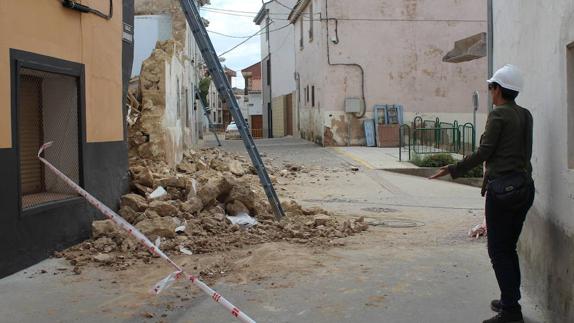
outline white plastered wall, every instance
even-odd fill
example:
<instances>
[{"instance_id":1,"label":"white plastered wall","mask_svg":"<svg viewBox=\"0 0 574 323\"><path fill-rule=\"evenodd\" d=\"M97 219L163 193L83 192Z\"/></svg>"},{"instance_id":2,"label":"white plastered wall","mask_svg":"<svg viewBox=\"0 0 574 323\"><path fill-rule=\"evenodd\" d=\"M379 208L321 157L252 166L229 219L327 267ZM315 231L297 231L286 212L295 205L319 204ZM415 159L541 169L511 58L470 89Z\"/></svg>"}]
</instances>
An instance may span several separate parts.
<instances>
[{"instance_id":1,"label":"white plastered wall","mask_svg":"<svg viewBox=\"0 0 574 323\"><path fill-rule=\"evenodd\" d=\"M486 2L469 0L404 1L394 0L381 2L364 0L352 1L340 1L328 0L328 18L339 18L338 23L331 19L327 30L327 22L315 20L313 41L308 40L309 21L303 20L304 38L304 50L299 50L300 20L295 23L296 70L300 75L300 91L302 100L299 105L302 133L310 137L322 136L322 128L331 126L342 117L349 119L344 113L344 98L361 96L361 74L356 66L328 66L327 61L327 46L329 46L331 63L358 63L365 69L365 87L366 105L369 112L375 104L402 104L408 113L449 114L465 114L472 111L471 97L474 91L479 90L481 97L486 98L487 63L485 58L460 64L444 63L441 58L453 48L455 41L486 31ZM314 108L304 100L303 88L314 83L316 92L316 104ZM313 0L315 11L326 17L326 0ZM482 100L480 111L487 112L486 100ZM477 126L479 135L484 126ZM358 17L364 20L351 20ZM331 39L337 39L336 45Z\"/></svg>"},{"instance_id":2,"label":"white plastered wall","mask_svg":"<svg viewBox=\"0 0 574 323\"><path fill-rule=\"evenodd\" d=\"M559 223L567 228L569 232L574 232L574 170L568 169L567 144L568 132L566 59L567 45L574 42L574 15L565 16L565 12L572 12L574 5L570 0L555 0L551 2L527 2L516 0L495 1L495 32L494 63L495 69L509 63L517 65L525 74L525 89L519 96L517 102L530 110L533 114L535 128L534 132L533 165L538 191L537 203L542 209L547 210L543 216ZM540 24L518 23L528 18L545 22ZM511 12L522 19L508 19Z\"/></svg>"}]
</instances>

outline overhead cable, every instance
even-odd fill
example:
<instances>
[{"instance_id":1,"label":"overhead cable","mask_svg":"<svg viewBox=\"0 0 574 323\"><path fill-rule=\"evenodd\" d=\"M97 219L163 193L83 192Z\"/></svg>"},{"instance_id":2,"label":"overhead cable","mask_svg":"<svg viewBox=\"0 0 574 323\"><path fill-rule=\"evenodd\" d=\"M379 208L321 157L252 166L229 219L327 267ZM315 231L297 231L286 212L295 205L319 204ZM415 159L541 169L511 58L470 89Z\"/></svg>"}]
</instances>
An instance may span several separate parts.
<instances>
[{"instance_id":1,"label":"overhead cable","mask_svg":"<svg viewBox=\"0 0 574 323\"><path fill-rule=\"evenodd\" d=\"M230 38L240 38L238 39L250 38L254 36L255 35L239 36L235 35L231 35L215 31L210 30L206 30L210 33ZM257 33L255 36L258 34L260 35L267 32L266 28L272 24L272 22L267 25L262 27ZM289 26L289 24L286 25L275 29L273 29L269 30L269 34L283 29L287 26Z\"/></svg>"},{"instance_id":2,"label":"overhead cable","mask_svg":"<svg viewBox=\"0 0 574 323\"><path fill-rule=\"evenodd\" d=\"M260 12L248 11L243 11L228 9L219 8L207 7L203 7L202 10L207 11L227 12L232 13L249 14L254 15L256 15ZM275 15L288 16L288 14L286 13L270 13L268 14Z\"/></svg>"},{"instance_id":3,"label":"overhead cable","mask_svg":"<svg viewBox=\"0 0 574 323\"><path fill-rule=\"evenodd\" d=\"M290 9L288 10L292 10L295 8L292 8L282 3L278 0L275 0L273 1L280 5L284 7L285 8Z\"/></svg>"},{"instance_id":4,"label":"overhead cable","mask_svg":"<svg viewBox=\"0 0 574 323\"><path fill-rule=\"evenodd\" d=\"M234 50L242 45L248 41L252 38L260 34L265 31L258 31L258 32L250 36L246 39L228 50L220 54L217 55L220 56L220 57ZM291 25L288 24L284 26L276 29L273 31L277 31L285 28Z\"/></svg>"}]
</instances>

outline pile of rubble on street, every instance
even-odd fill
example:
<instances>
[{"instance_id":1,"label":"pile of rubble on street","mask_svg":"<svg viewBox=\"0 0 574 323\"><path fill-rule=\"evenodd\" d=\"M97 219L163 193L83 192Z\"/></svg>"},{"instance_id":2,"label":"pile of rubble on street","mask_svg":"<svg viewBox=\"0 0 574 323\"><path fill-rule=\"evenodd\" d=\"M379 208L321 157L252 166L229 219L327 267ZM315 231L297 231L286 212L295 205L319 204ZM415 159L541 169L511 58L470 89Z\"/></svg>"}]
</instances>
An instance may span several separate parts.
<instances>
[{"instance_id":1,"label":"pile of rubble on street","mask_svg":"<svg viewBox=\"0 0 574 323\"><path fill-rule=\"evenodd\" d=\"M138 229L169 255L178 254L198 254L229 250L234 248L280 240L313 245L332 244L334 239L345 237L366 230L368 226L362 219L351 221L338 221L326 211L319 208L305 209L292 200L281 202L286 215L280 222L276 220L253 167L242 158L216 149L203 149L198 152L192 151L185 153L183 161L174 169L169 168L164 162L133 157L130 162L130 170L132 174L132 193L122 196L119 214ZM135 261L149 262L153 256L125 232L118 230L110 220L93 222L93 238L60 254L78 268L85 264L95 262L118 269L126 268ZM271 178L275 181L273 174L284 176L285 170L272 170Z\"/></svg>"}]
</instances>

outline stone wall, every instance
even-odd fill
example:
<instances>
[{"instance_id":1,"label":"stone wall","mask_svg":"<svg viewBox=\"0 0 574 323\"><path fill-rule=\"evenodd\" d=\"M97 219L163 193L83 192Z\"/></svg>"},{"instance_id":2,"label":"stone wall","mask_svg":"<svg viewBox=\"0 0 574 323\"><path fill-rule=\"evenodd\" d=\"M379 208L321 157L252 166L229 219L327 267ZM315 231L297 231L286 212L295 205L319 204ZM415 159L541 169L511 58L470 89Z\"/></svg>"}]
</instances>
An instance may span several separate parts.
<instances>
[{"instance_id":1,"label":"stone wall","mask_svg":"<svg viewBox=\"0 0 574 323\"><path fill-rule=\"evenodd\" d=\"M194 104L192 84L188 78L190 72L186 70L181 52L181 45L172 39L168 41L159 42L152 54L142 65L142 69L139 79L139 90L131 96L139 99L139 108L133 110L130 116L131 123L129 131L130 157L139 157L154 160L161 160L173 167L182 160L184 151L193 147L193 142L185 139L195 133L193 129L197 124L196 115L193 108Z\"/></svg>"}]
</instances>

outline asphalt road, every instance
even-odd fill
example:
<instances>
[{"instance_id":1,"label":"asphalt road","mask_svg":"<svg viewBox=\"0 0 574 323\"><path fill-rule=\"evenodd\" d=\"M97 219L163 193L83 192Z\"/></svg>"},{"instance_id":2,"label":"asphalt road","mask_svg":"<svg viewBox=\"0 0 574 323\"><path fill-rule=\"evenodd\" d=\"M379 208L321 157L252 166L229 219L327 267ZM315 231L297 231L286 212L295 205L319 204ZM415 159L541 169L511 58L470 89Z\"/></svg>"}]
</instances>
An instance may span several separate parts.
<instances>
[{"instance_id":1,"label":"asphalt road","mask_svg":"<svg viewBox=\"0 0 574 323\"><path fill-rule=\"evenodd\" d=\"M488 258L484 240L471 240L466 235L470 227L482 221L483 201L477 188L359 167L359 171L350 171L356 162L335 150L292 138L256 141L268 164L280 169L286 162L302 165L310 172L301 172L293 179L278 178L277 191L282 198L294 198L306 206L320 206L343 218L364 216L372 225L368 232L339 241L337 246L319 249L279 242L237 251L233 257L235 271L213 283L217 290L258 322L308 322L325 323L346 322L433 323L456 322L479 322L493 315L489 308L490 300L498 297L498 289ZM0 322L235 322L231 315L194 287L179 282L161 296L150 296L146 293L152 285L170 272L160 263L130 269L124 272L110 272L100 268L87 269L79 276L73 275L64 261L51 259L0 281ZM540 309L524 294L523 305L527 323L546 322ZM223 149L247 155L240 141L224 141Z\"/></svg>"}]
</instances>

